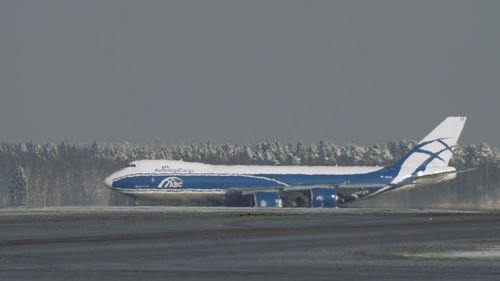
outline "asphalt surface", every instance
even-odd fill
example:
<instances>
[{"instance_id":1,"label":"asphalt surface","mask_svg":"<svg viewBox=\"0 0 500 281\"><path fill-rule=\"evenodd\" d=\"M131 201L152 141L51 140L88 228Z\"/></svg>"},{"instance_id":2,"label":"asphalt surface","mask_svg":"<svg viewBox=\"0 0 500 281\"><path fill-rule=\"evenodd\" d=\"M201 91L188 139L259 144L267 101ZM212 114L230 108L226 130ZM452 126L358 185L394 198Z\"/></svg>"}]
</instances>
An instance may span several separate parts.
<instances>
[{"instance_id":1,"label":"asphalt surface","mask_svg":"<svg viewBox=\"0 0 500 281\"><path fill-rule=\"evenodd\" d=\"M6 209L0 210L0 280L363 280L500 280L500 212L425 211L418 210L410 211L347 209L320 210L316 209L259 210L243 208L136 207L132 208L74 208Z\"/></svg>"}]
</instances>

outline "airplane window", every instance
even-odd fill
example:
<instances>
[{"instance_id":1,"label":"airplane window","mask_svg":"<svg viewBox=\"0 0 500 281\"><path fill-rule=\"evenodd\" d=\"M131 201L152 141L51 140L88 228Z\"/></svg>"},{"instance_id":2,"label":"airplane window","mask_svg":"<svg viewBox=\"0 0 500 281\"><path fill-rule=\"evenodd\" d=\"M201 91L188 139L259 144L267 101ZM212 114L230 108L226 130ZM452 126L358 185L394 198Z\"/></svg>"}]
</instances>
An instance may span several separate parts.
<instances>
[{"instance_id":1,"label":"airplane window","mask_svg":"<svg viewBox=\"0 0 500 281\"><path fill-rule=\"evenodd\" d=\"M127 164L126 167L136 167L136 164L130 163L131 164Z\"/></svg>"}]
</instances>

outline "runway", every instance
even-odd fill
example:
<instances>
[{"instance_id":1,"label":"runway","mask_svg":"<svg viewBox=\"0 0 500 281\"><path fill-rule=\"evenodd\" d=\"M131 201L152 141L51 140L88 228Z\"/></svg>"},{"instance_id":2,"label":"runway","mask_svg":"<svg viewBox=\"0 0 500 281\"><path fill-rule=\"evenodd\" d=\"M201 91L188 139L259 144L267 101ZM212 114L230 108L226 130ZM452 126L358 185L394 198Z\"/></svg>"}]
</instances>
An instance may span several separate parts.
<instances>
[{"instance_id":1,"label":"runway","mask_svg":"<svg viewBox=\"0 0 500 281\"><path fill-rule=\"evenodd\" d=\"M272 209L268 210L245 208L134 207L87 208L64 208L18 209L0 209L0 280L310 280L500 280L500 212L478 212L427 210L335 209Z\"/></svg>"}]
</instances>

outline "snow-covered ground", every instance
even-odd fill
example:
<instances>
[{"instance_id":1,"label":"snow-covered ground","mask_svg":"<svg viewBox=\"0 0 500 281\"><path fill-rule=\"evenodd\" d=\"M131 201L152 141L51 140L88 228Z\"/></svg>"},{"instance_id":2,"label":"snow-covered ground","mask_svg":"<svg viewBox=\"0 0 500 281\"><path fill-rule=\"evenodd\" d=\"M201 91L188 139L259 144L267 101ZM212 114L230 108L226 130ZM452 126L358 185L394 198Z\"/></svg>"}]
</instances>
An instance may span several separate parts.
<instances>
[{"instance_id":1,"label":"snow-covered ground","mask_svg":"<svg viewBox=\"0 0 500 281\"><path fill-rule=\"evenodd\" d=\"M489 248L475 249L471 249L457 250L434 252L428 252L420 253L412 255L413 257L424 258L450 259L500 259L500 245L497 245Z\"/></svg>"}]
</instances>

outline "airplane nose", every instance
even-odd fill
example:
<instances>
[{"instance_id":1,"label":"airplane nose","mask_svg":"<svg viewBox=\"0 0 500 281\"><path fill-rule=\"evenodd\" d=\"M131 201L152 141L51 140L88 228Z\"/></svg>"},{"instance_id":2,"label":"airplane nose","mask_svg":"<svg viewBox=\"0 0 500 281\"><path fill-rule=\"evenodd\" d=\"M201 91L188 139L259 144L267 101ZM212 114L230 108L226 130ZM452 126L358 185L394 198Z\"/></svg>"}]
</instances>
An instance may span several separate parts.
<instances>
[{"instance_id":1,"label":"airplane nose","mask_svg":"<svg viewBox=\"0 0 500 281\"><path fill-rule=\"evenodd\" d=\"M104 182L108 187L112 187L113 179L111 175L107 177L106 177L104 181Z\"/></svg>"}]
</instances>

